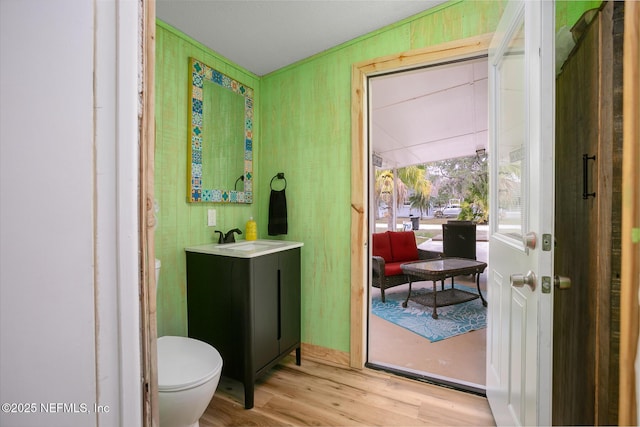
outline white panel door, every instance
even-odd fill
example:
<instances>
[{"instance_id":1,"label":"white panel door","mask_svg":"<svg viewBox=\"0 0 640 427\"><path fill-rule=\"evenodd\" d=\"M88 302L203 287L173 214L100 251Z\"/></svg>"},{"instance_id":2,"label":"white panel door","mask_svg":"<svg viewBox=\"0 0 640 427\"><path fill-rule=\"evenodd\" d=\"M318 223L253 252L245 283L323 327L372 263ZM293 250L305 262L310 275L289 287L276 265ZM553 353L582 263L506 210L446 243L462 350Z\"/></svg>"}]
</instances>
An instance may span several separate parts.
<instances>
[{"instance_id":1,"label":"white panel door","mask_svg":"<svg viewBox=\"0 0 640 427\"><path fill-rule=\"evenodd\" d=\"M554 68L554 3L550 1L509 1L491 44L489 55L489 101L491 233L489 247L487 363L487 395L497 425L551 425L552 314L554 189L553 171L555 83ZM526 235L535 236L535 243L527 245L524 240Z\"/></svg>"}]
</instances>

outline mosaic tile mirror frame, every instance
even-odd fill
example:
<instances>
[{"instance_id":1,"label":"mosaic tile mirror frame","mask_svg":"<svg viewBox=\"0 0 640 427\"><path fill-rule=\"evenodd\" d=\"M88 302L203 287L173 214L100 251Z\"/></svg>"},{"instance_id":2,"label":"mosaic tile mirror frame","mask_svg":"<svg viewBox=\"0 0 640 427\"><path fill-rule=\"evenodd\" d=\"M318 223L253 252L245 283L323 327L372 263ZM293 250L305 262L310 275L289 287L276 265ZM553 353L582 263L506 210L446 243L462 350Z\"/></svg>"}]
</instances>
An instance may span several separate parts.
<instances>
[{"instance_id":1,"label":"mosaic tile mirror frame","mask_svg":"<svg viewBox=\"0 0 640 427\"><path fill-rule=\"evenodd\" d=\"M188 170L188 202L238 203L253 203L253 198L252 188L253 184L252 162L253 128L253 89L208 66L195 58L190 58L189 89L189 112ZM244 134L242 138L238 135L237 140L242 141L244 169L239 177L240 170L229 174L235 180L235 184L242 183L241 191L229 188L205 188L206 182L204 171L207 167L204 152L208 154L216 150L212 147L207 147L208 140L205 136L205 132L213 132L204 124L209 123L219 123L223 125L226 120L222 117L204 117L203 111L207 112L205 85L211 83L234 94L240 95L244 100Z\"/></svg>"}]
</instances>

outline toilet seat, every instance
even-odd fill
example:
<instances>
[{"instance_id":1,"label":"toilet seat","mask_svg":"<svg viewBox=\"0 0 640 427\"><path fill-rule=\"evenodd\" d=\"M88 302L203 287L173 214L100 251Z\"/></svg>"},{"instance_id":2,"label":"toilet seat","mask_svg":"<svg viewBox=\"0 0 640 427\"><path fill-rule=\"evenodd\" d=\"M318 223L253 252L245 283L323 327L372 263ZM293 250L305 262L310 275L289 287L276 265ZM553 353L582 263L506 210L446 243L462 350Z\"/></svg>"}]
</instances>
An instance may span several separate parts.
<instances>
[{"instance_id":1,"label":"toilet seat","mask_svg":"<svg viewBox=\"0 0 640 427\"><path fill-rule=\"evenodd\" d=\"M204 342L192 338L173 336L162 336L157 341L158 367L158 385L159 391L178 391L193 388L205 383L215 376L220 374L222 367L222 358L215 348Z\"/></svg>"}]
</instances>

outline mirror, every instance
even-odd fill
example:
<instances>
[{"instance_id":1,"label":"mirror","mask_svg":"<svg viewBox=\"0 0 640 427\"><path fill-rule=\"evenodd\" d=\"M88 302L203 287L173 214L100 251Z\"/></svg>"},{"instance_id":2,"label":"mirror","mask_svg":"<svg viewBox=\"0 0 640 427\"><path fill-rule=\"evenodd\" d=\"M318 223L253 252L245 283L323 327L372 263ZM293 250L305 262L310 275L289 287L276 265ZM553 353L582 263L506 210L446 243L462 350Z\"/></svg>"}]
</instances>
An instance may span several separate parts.
<instances>
[{"instance_id":1,"label":"mirror","mask_svg":"<svg viewBox=\"0 0 640 427\"><path fill-rule=\"evenodd\" d=\"M190 58L189 107L188 175L189 181L188 202L247 203L252 203L253 89L234 80L194 58Z\"/></svg>"}]
</instances>

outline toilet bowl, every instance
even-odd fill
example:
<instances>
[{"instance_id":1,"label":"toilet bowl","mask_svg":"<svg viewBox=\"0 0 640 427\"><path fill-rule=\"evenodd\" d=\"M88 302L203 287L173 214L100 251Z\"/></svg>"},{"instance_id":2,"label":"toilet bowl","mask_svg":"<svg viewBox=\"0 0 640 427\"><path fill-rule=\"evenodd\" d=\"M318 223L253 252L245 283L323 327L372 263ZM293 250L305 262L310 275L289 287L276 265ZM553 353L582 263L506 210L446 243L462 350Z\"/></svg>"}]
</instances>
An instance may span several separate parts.
<instances>
[{"instance_id":1,"label":"toilet bowl","mask_svg":"<svg viewBox=\"0 0 640 427\"><path fill-rule=\"evenodd\" d=\"M201 341L189 338L176 336L164 336L159 338L157 342L158 356L158 384L160 423L160 427L198 427L200 418L205 411L213 396L218 384L222 368L222 359L219 353L211 346Z\"/></svg>"},{"instance_id":2,"label":"toilet bowl","mask_svg":"<svg viewBox=\"0 0 640 427\"><path fill-rule=\"evenodd\" d=\"M160 422L160 427L199 427L199 420L209 404L217 387L221 374L223 362L221 356L215 348L204 342L190 338L177 336L164 336L157 339L158 371L158 387ZM156 260L156 283L158 283L160 261Z\"/></svg>"}]
</instances>

